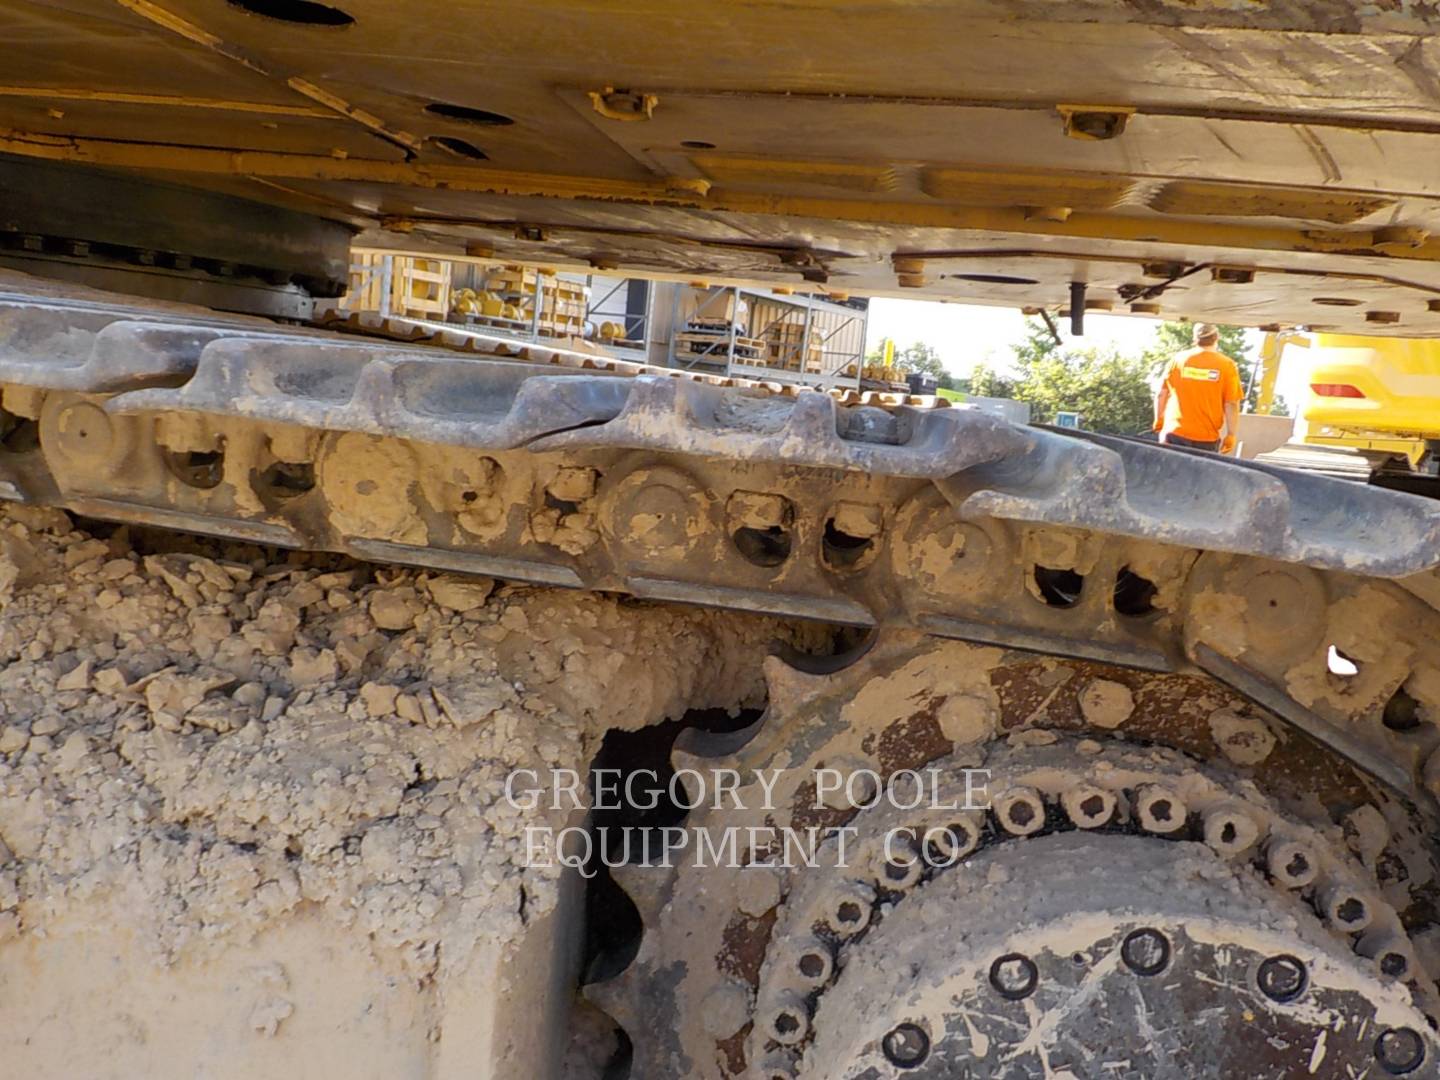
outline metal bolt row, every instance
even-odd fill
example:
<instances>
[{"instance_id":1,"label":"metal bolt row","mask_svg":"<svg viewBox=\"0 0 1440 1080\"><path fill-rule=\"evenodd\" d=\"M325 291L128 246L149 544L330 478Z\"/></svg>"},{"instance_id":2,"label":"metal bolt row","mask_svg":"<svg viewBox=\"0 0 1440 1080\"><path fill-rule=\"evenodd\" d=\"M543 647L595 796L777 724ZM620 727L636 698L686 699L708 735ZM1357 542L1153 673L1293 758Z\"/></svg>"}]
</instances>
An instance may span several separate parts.
<instances>
[{"instance_id":1,"label":"metal bolt row","mask_svg":"<svg viewBox=\"0 0 1440 1080\"><path fill-rule=\"evenodd\" d=\"M1278 1004L1289 1004L1301 999L1309 985L1308 969L1302 960L1290 954L1280 954L1263 960L1256 971L1256 986L1265 996ZM1170 941L1162 931L1147 927L1130 932L1121 944L1121 960L1136 976L1151 977L1161 974L1169 965L1173 952ZM1420 1034L1409 1028L1390 1028L1376 1038L1374 1052L1378 1062L1389 1075L1409 1075L1425 1062L1426 1046ZM989 969L989 984L998 995L1008 1001L1018 1001L1030 997L1040 986L1038 965L1027 955L1012 952L996 958ZM889 1061L901 1067L919 1063L897 1060L891 1047L923 1045L909 1033L917 1025L906 1023L892 1030L882 1041L882 1049ZM924 1049L928 1053L928 1037L921 1031Z\"/></svg>"},{"instance_id":2,"label":"metal bolt row","mask_svg":"<svg viewBox=\"0 0 1440 1080\"><path fill-rule=\"evenodd\" d=\"M1320 855L1310 843L1276 834L1269 837L1262 849L1265 868L1274 885L1293 892L1315 886L1314 907L1333 929L1353 935L1367 929L1385 909L1355 885L1324 874ZM930 829L912 828L909 832L920 843L907 843L904 836L891 847L892 858L877 866L876 885L893 892L904 892L918 884L928 870L950 868L980 848L983 825L977 816ZM1223 857L1246 855L1259 844L1263 829L1239 802L1210 807L1201 814L1200 829L1205 843ZM1153 783L1136 788L1132 806L1134 824L1152 835L1177 837L1186 830L1192 815L1185 801L1168 785ZM1046 827L1050 815L1044 794L1031 786L1015 786L997 795L990 809L1003 834L1019 838L1035 835ZM1081 780L1061 793L1058 801L1070 826L1083 829L1096 829L1116 822L1121 800L1115 792ZM1415 972L1414 955L1403 933L1391 933L1367 945L1384 974L1403 980ZM854 930L831 924L841 936L848 936L869 923L851 920Z\"/></svg>"},{"instance_id":3,"label":"metal bolt row","mask_svg":"<svg viewBox=\"0 0 1440 1080\"><path fill-rule=\"evenodd\" d=\"M1256 851L1274 885L1290 891L1313 888L1313 906L1334 930L1356 936L1355 952L1372 959L1383 976L1405 982L1417 973L1415 953L1392 911L1350 883L1327 874L1313 845L1282 834L1269 835L1246 805L1238 800L1209 807L1199 813L1199 830L1207 846L1223 857L1232 858ZM871 926L880 892L906 893L932 871L951 867L977 851L984 840L984 814L961 815L948 824L902 831L891 845L888 859L877 857L872 866L873 882L848 880L832 893L818 913L838 948ZM1136 787L1127 806L1123 794L1080 780L1060 793L1057 801L1065 823L1078 829L1095 829L1122 822L1128 809L1130 822L1142 832L1175 839L1189 834L1192 810L1174 788L1161 782ZM765 1032L781 1047L795 1048L810 1035L810 998L829 984L837 969L831 938L811 937L787 947L786 984L762 1008ZM1057 823L1045 793L1021 784L996 795L989 810L999 834L1017 838L1033 836ZM1308 973L1299 958L1284 954L1266 959L1255 974L1258 990L1281 1005L1301 998L1308 985ZM1133 931L1121 945L1121 959L1129 970L1144 978L1164 972L1173 957L1169 938L1154 928ZM1030 996L1039 985L1039 970L1031 958L1009 953L993 962L989 980L996 992L1013 1001ZM887 1060L900 1069L914 1067L929 1055L929 1039L922 1029L907 1023L894 1028L881 1043ZM1409 1042L1398 1036L1386 1044L1398 1062Z\"/></svg>"},{"instance_id":4,"label":"metal bolt row","mask_svg":"<svg viewBox=\"0 0 1440 1080\"><path fill-rule=\"evenodd\" d=\"M1288 1004L1301 999L1310 981L1305 963L1293 955L1281 954L1267 958L1259 966L1256 976L1257 987L1266 997L1279 1004ZM1389 1028L1377 1037L1373 1050L1378 1064L1390 1075L1408 1075L1418 1070L1427 1057L1424 1039L1412 1028ZM1128 934L1121 946L1121 959L1129 970L1140 977L1153 977L1167 969L1173 952L1168 938L1156 928L1140 928ZM1032 995L1039 986L1039 969L1032 959L1018 952L997 957L990 968L989 981L995 992L1008 1001L1020 1001ZM913 1068L924 1062L930 1051L930 1037L920 1025L907 1021L891 1029L881 1040L881 1051L889 1062L899 1068Z\"/></svg>"}]
</instances>

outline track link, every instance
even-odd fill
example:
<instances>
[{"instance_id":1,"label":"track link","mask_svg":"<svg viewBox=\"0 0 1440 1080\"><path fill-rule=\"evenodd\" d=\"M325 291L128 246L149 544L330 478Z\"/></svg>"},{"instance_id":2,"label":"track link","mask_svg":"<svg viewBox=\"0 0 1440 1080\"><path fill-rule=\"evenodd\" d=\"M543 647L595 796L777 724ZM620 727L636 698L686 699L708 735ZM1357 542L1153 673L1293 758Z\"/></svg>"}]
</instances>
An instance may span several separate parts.
<instances>
[{"instance_id":1,"label":"track link","mask_svg":"<svg viewBox=\"0 0 1440 1080\"><path fill-rule=\"evenodd\" d=\"M1393 723L1435 698L1440 507L1387 492L1118 440L1017 427L971 409L919 407L902 399L786 391L629 367L559 350L467 338L465 351L291 328L186 308L139 308L116 296L39 286L16 274L0 296L0 494L90 515L287 547L343 551L363 558L863 626L918 629L930 634L1158 671L1202 670L1236 688L1408 798L1429 807L1430 725ZM1325 666L1331 648L1359 664L1355 676L1338 681Z\"/></svg>"}]
</instances>

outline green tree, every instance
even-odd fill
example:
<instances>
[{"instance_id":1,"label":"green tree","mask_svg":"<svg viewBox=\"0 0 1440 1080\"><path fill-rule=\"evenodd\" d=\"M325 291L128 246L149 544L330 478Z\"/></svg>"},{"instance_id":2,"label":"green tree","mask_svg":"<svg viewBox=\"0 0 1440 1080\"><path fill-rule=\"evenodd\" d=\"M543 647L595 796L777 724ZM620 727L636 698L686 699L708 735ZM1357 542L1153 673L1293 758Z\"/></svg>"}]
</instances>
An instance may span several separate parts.
<instances>
[{"instance_id":1,"label":"green tree","mask_svg":"<svg viewBox=\"0 0 1440 1080\"><path fill-rule=\"evenodd\" d=\"M1024 321L1025 335L1021 342L1012 346L1017 364L1024 368L1044 360L1065 349L1073 339L1058 327L1053 334L1050 326L1041 319L1028 316Z\"/></svg>"},{"instance_id":2,"label":"green tree","mask_svg":"<svg viewBox=\"0 0 1440 1080\"><path fill-rule=\"evenodd\" d=\"M978 364L974 369L969 380L969 392L976 396L998 398L1013 398L1016 390L1016 381L1000 374L985 364Z\"/></svg>"},{"instance_id":3,"label":"green tree","mask_svg":"<svg viewBox=\"0 0 1440 1080\"><path fill-rule=\"evenodd\" d=\"M972 391L978 395L1011 398L1029 404L1034 422L1052 423L1060 411L1079 412L1086 430L1116 434L1136 434L1150 430L1153 414L1153 394L1149 379L1149 366L1145 358L1124 356L1116 350L1086 346L1062 332L1058 338L1041 319L1027 319L1024 338L1013 347L1015 377L1001 375L981 365L971 377Z\"/></svg>"},{"instance_id":4,"label":"green tree","mask_svg":"<svg viewBox=\"0 0 1440 1080\"><path fill-rule=\"evenodd\" d=\"M1193 348L1191 323L1162 323L1157 326L1154 340L1140 355L1126 355L1113 348L1097 348L1067 334L1062 326L1055 333L1039 318L1028 318L1023 338L1012 346L1014 374L1003 374L983 365L977 366L969 382L973 395L1008 398L1029 403L1035 422L1053 422L1058 411L1080 412L1084 429L1113 434L1142 434L1152 429L1154 388L1163 369L1175 355ZM1243 386L1250 390L1249 404L1253 404L1252 372L1256 361L1243 328L1221 325L1218 349L1236 360ZM1276 400L1277 415L1286 408L1283 401Z\"/></svg>"},{"instance_id":5,"label":"green tree","mask_svg":"<svg viewBox=\"0 0 1440 1080\"><path fill-rule=\"evenodd\" d=\"M937 350L926 342L916 342L895 354L899 364L911 371L934 375L937 379L945 374L946 370Z\"/></svg>"},{"instance_id":6,"label":"green tree","mask_svg":"<svg viewBox=\"0 0 1440 1080\"><path fill-rule=\"evenodd\" d=\"M895 363L908 371L929 374L935 378L940 388L961 391L968 390L968 381L954 377L944 365L937 349L925 342L917 342L901 350L897 350L894 355ZM865 363L875 365L884 364L883 346L877 346L866 354Z\"/></svg>"},{"instance_id":7,"label":"green tree","mask_svg":"<svg viewBox=\"0 0 1440 1080\"><path fill-rule=\"evenodd\" d=\"M937 349L925 342L917 342L897 353L897 361L908 370L931 375L936 378L938 386L943 389L963 390L964 386L948 370L941 359Z\"/></svg>"},{"instance_id":8,"label":"green tree","mask_svg":"<svg viewBox=\"0 0 1440 1080\"><path fill-rule=\"evenodd\" d=\"M1083 427L1088 430L1114 434L1137 434L1150 429L1153 416L1153 394L1149 384L1147 366L1141 358L1123 356L1115 350L1068 348L1029 362L1013 396L1030 404L1034 421L1044 423L1053 422L1061 410L1081 413Z\"/></svg>"}]
</instances>

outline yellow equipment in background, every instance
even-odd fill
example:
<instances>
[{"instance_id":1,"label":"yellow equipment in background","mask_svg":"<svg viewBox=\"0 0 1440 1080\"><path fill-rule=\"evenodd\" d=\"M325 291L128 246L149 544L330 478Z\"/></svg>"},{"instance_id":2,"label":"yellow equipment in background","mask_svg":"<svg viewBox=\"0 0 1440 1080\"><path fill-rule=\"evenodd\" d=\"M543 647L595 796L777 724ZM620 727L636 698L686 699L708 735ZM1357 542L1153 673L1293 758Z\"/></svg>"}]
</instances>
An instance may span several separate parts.
<instances>
[{"instance_id":1,"label":"yellow equipment in background","mask_svg":"<svg viewBox=\"0 0 1440 1080\"><path fill-rule=\"evenodd\" d=\"M1273 464L1440 494L1440 355L1440 341L1318 334L1309 336L1306 394L1299 406L1297 431L1291 442L1259 459ZM1270 335L1262 352L1263 365L1259 411L1266 411L1273 400L1274 380L1283 344L1298 344L1297 335Z\"/></svg>"}]
</instances>

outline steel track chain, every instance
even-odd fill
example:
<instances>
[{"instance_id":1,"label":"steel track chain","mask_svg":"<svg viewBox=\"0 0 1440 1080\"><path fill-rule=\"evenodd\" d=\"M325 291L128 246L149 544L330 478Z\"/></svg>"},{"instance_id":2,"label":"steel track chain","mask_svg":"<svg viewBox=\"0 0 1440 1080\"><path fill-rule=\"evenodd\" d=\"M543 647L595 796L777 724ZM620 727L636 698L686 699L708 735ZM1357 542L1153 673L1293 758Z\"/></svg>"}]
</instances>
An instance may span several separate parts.
<instances>
[{"instance_id":1,"label":"steel track chain","mask_svg":"<svg viewBox=\"0 0 1440 1080\"><path fill-rule=\"evenodd\" d=\"M1440 650L1440 506L1387 492L1123 440L1014 426L971 408L923 408L905 399L851 397L659 373L560 349L466 337L419 345L297 328L31 282L13 274L0 281L0 495L97 516L287 547L343 551L366 559L866 626L892 627L1157 671L1205 670L1427 809L1440 782L1440 674L1431 658ZM1326 666L1333 649L1352 661L1357 673L1338 680Z\"/></svg>"}]
</instances>

